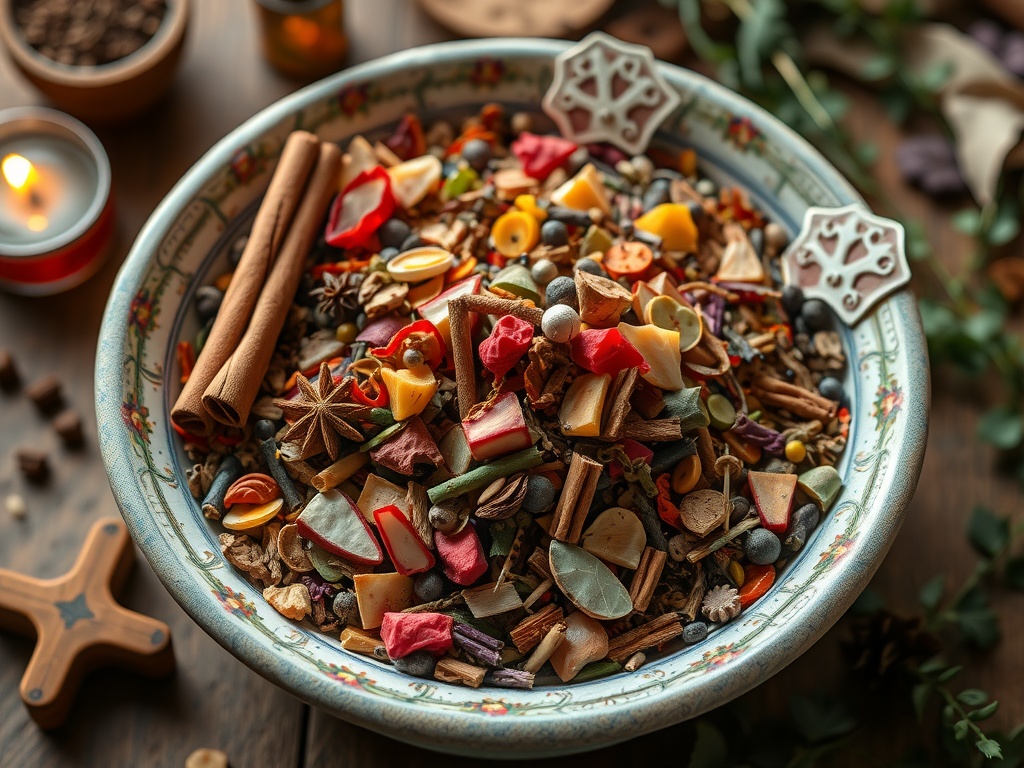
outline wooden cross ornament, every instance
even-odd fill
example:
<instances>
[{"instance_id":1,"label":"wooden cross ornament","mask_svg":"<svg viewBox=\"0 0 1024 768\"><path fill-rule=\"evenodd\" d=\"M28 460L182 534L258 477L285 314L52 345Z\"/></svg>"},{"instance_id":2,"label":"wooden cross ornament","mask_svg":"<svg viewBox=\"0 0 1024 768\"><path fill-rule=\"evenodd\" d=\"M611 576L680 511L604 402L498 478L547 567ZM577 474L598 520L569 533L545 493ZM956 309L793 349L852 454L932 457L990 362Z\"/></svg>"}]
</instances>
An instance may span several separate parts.
<instances>
[{"instance_id":1,"label":"wooden cross ornament","mask_svg":"<svg viewBox=\"0 0 1024 768\"><path fill-rule=\"evenodd\" d=\"M162 622L124 608L112 597L124 584L134 563L134 553L125 524L118 518L104 518L93 526L75 565L64 575L47 581L0 569L0 626L38 638L20 685L20 695L34 721L43 728L55 728L64 722L80 682L89 671L100 666L118 666L153 677L167 675L175 668L169 627Z\"/></svg>"}]
</instances>

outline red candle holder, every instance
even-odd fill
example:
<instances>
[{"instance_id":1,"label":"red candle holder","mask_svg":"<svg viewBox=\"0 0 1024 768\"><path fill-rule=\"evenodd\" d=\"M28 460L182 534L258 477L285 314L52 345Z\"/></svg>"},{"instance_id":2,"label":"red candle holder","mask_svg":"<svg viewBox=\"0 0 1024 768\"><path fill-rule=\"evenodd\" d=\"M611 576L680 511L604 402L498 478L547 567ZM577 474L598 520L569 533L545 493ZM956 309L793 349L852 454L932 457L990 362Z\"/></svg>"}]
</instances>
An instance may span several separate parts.
<instances>
[{"instance_id":1,"label":"red candle holder","mask_svg":"<svg viewBox=\"0 0 1024 768\"><path fill-rule=\"evenodd\" d=\"M114 227L110 163L101 142L84 124L58 111L41 108L17 108L0 111L0 289L27 295L50 295L76 286L96 272L109 253Z\"/></svg>"}]
</instances>

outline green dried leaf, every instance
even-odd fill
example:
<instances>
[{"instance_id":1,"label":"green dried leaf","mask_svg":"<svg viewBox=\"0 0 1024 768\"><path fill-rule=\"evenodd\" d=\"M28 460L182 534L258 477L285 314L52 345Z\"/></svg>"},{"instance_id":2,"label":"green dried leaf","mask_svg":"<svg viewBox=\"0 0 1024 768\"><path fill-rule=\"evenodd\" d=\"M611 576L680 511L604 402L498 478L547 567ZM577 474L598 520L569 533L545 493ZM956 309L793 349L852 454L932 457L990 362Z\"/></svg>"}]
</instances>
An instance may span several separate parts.
<instances>
[{"instance_id":1,"label":"green dried leaf","mask_svg":"<svg viewBox=\"0 0 1024 768\"><path fill-rule=\"evenodd\" d=\"M894 73L899 65L898 59L893 55L886 53L879 53L866 62L859 75L862 79L870 82L885 79Z\"/></svg>"},{"instance_id":2,"label":"green dried leaf","mask_svg":"<svg viewBox=\"0 0 1024 768\"><path fill-rule=\"evenodd\" d=\"M976 506L973 511L968 523L968 536L972 545L978 553L990 558L996 555L1008 545L1010 538L1009 520L996 516L992 511L980 506ZM989 411L986 416L994 420L994 411ZM979 433L983 432L979 425Z\"/></svg>"},{"instance_id":3,"label":"green dried leaf","mask_svg":"<svg viewBox=\"0 0 1024 768\"><path fill-rule=\"evenodd\" d=\"M979 752L989 759L998 759L1002 757L1002 751L999 743L993 739L989 738L985 738L977 741L975 745Z\"/></svg>"},{"instance_id":4,"label":"green dried leaf","mask_svg":"<svg viewBox=\"0 0 1024 768\"><path fill-rule=\"evenodd\" d=\"M945 581L944 576L940 574L934 577L923 586L919 593L919 601L928 614L934 613L941 601L945 590Z\"/></svg>"},{"instance_id":5,"label":"green dried leaf","mask_svg":"<svg viewBox=\"0 0 1024 768\"><path fill-rule=\"evenodd\" d=\"M981 212L977 209L971 208L959 211L951 217L951 224L955 230L969 236L974 237L981 233L982 229L982 217Z\"/></svg>"},{"instance_id":6,"label":"green dried leaf","mask_svg":"<svg viewBox=\"0 0 1024 768\"><path fill-rule=\"evenodd\" d=\"M936 677L938 683L945 683L949 681L962 671L963 667L959 665L955 665L946 669Z\"/></svg>"},{"instance_id":7,"label":"green dried leaf","mask_svg":"<svg viewBox=\"0 0 1024 768\"><path fill-rule=\"evenodd\" d=\"M975 722L979 722L989 718L994 715L997 710L999 705L999 701L994 701L969 713L969 719Z\"/></svg>"},{"instance_id":8,"label":"green dried leaf","mask_svg":"<svg viewBox=\"0 0 1024 768\"><path fill-rule=\"evenodd\" d=\"M960 720L953 724L953 733L954 737L957 741L961 741L965 739L969 731L970 723L966 720Z\"/></svg>"},{"instance_id":9,"label":"green dried leaf","mask_svg":"<svg viewBox=\"0 0 1024 768\"><path fill-rule=\"evenodd\" d=\"M984 704L988 701L988 695L982 690L974 688L970 688L962 691L956 696L957 701L966 706L971 707L977 707Z\"/></svg>"},{"instance_id":10,"label":"green dried leaf","mask_svg":"<svg viewBox=\"0 0 1024 768\"><path fill-rule=\"evenodd\" d=\"M935 657L922 663L918 668L919 673L929 677L946 669L947 667L946 661L939 657Z\"/></svg>"},{"instance_id":11,"label":"green dried leaf","mask_svg":"<svg viewBox=\"0 0 1024 768\"><path fill-rule=\"evenodd\" d=\"M632 602L625 587L599 559L582 548L555 540L549 546L549 561L553 578L561 590L581 611L595 618L606 620L619 618L632 611Z\"/></svg>"}]
</instances>

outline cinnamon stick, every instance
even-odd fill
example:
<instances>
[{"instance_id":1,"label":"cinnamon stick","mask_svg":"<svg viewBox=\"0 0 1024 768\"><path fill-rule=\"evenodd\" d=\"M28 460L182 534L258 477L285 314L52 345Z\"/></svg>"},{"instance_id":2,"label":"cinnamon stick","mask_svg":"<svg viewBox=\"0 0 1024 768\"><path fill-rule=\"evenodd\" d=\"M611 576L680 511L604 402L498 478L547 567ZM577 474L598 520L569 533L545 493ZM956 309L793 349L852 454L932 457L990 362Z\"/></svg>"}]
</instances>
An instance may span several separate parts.
<instances>
[{"instance_id":1,"label":"cinnamon stick","mask_svg":"<svg viewBox=\"0 0 1024 768\"><path fill-rule=\"evenodd\" d=\"M321 144L317 162L298 210L261 293L249 325L238 346L209 385L203 397L203 405L216 421L235 427L244 425L261 386L303 272L305 262L337 187L341 158L341 151L334 144Z\"/></svg>"},{"instance_id":2,"label":"cinnamon stick","mask_svg":"<svg viewBox=\"0 0 1024 768\"><path fill-rule=\"evenodd\" d=\"M839 404L817 393L795 384L762 374L757 376L752 382L751 391L763 404L787 410L801 418L816 420L826 423L835 417Z\"/></svg>"},{"instance_id":3,"label":"cinnamon stick","mask_svg":"<svg viewBox=\"0 0 1024 768\"><path fill-rule=\"evenodd\" d=\"M552 520L550 534L552 538L571 544L577 544L581 536L584 522L589 513L590 507L602 469L602 464L580 453L574 453L570 462L564 486Z\"/></svg>"},{"instance_id":4,"label":"cinnamon stick","mask_svg":"<svg viewBox=\"0 0 1024 768\"><path fill-rule=\"evenodd\" d=\"M279 162L255 219L250 235L209 335L190 375L172 410L172 421L191 434L208 435L215 422L202 404L203 394L237 346L249 322L261 291L290 225L308 178L316 161L320 142L312 133L297 131L290 135L284 146Z\"/></svg>"},{"instance_id":5,"label":"cinnamon stick","mask_svg":"<svg viewBox=\"0 0 1024 768\"><path fill-rule=\"evenodd\" d=\"M492 294L482 294L459 297L449 303L449 316L452 342L453 346L452 353L456 379L459 408L461 417L465 418L473 406L477 404L477 381L473 353L469 312L476 312L499 317L509 314L539 327L544 311L518 300L500 298Z\"/></svg>"}]
</instances>

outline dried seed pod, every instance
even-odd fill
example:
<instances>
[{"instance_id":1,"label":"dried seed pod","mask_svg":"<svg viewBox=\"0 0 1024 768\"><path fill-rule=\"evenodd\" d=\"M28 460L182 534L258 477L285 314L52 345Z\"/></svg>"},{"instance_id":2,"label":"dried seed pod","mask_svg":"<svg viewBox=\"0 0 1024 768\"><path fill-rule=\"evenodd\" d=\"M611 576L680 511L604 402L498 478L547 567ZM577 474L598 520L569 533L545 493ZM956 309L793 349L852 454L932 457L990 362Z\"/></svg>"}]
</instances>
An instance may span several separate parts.
<instances>
[{"instance_id":1,"label":"dried seed pod","mask_svg":"<svg viewBox=\"0 0 1024 768\"><path fill-rule=\"evenodd\" d=\"M235 504L265 504L280 497L281 493L279 487L271 476L260 473L251 473L238 478L227 490L224 497L224 506L228 508Z\"/></svg>"},{"instance_id":2,"label":"dried seed pod","mask_svg":"<svg viewBox=\"0 0 1024 768\"><path fill-rule=\"evenodd\" d=\"M718 623L725 623L739 614L741 610L741 606L737 590L735 588L724 585L720 585L706 592L702 605L702 612L710 621Z\"/></svg>"},{"instance_id":3,"label":"dried seed pod","mask_svg":"<svg viewBox=\"0 0 1024 768\"><path fill-rule=\"evenodd\" d=\"M314 567L299 535L298 528L294 523L282 527L278 535L277 542L278 551L281 559L292 571L302 573L313 571Z\"/></svg>"},{"instance_id":4,"label":"dried seed pod","mask_svg":"<svg viewBox=\"0 0 1024 768\"><path fill-rule=\"evenodd\" d=\"M509 478L496 481L484 491L486 495L498 482L502 483L499 491L490 493L487 497L486 503L481 503L475 513L478 518L488 520L503 520L515 515L520 509L527 492L527 476L523 473L519 473ZM481 499L485 498L483 493Z\"/></svg>"}]
</instances>

